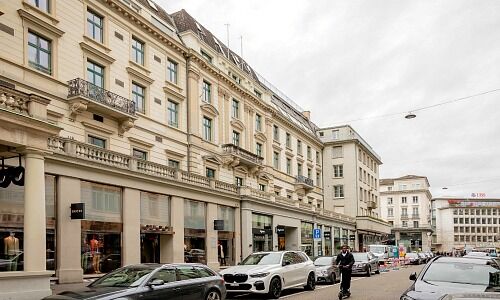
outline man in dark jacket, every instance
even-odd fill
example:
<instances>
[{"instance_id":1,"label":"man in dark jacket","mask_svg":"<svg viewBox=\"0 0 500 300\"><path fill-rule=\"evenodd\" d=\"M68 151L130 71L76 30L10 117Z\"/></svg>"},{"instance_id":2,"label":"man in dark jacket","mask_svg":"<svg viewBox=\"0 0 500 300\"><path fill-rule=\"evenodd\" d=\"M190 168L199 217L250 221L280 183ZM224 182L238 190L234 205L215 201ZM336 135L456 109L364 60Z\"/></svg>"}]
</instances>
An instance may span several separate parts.
<instances>
[{"instance_id":1,"label":"man in dark jacket","mask_svg":"<svg viewBox=\"0 0 500 300\"><path fill-rule=\"evenodd\" d=\"M355 261L353 255L348 250L348 246L343 244L341 253L337 255L336 259L336 263L339 267L342 277L341 287L342 291L350 295L350 290L349 292L350 287L351 279L352 268Z\"/></svg>"}]
</instances>

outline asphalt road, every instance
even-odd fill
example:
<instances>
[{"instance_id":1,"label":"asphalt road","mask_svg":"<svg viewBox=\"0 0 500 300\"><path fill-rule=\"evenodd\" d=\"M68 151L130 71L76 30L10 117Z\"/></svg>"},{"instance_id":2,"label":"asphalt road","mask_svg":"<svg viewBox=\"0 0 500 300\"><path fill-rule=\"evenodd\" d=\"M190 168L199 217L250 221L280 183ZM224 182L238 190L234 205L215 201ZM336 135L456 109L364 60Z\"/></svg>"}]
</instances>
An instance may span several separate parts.
<instances>
[{"instance_id":1,"label":"asphalt road","mask_svg":"<svg viewBox=\"0 0 500 300\"><path fill-rule=\"evenodd\" d=\"M419 266L411 266L397 270L393 270L369 277L353 277L351 284L351 297L348 299L356 300L373 299L388 300L397 300L400 296L410 285L409 275L414 272L420 272L424 265ZM299 289L284 291L280 299L295 300L331 300L338 299L339 283L332 285L318 285L314 291L306 291ZM268 299L264 296L246 295L238 295L236 296L230 296L227 300L239 300Z\"/></svg>"}]
</instances>

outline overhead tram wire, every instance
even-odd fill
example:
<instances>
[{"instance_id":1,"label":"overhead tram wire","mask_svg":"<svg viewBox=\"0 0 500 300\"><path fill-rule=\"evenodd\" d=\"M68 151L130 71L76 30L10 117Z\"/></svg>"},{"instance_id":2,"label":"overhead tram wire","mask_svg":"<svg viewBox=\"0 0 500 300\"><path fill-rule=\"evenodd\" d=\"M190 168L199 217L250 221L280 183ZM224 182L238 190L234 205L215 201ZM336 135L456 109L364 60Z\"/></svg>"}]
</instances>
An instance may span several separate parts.
<instances>
[{"instance_id":1,"label":"overhead tram wire","mask_svg":"<svg viewBox=\"0 0 500 300\"><path fill-rule=\"evenodd\" d=\"M400 115L405 114L409 112L415 112L424 110L444 105L453 103L470 99L476 97L496 92L500 91L500 87L496 89L490 90L463 97L450 100L427 106L420 107L418 108L400 112L392 113L385 114L376 116L364 117L348 120L341 122L336 122L333 124L343 124L360 121L366 120L383 118Z\"/></svg>"}]
</instances>

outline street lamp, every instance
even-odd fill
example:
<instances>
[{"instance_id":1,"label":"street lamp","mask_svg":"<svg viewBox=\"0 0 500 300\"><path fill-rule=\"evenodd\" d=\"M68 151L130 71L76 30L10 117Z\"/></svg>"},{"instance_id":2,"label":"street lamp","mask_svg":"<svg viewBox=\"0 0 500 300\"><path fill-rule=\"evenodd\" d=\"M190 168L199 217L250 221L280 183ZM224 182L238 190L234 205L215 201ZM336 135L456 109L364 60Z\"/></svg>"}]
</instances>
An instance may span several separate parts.
<instances>
[{"instance_id":1,"label":"street lamp","mask_svg":"<svg viewBox=\"0 0 500 300\"><path fill-rule=\"evenodd\" d=\"M416 117L416 115L414 113L410 112L404 117L407 119L412 119Z\"/></svg>"}]
</instances>

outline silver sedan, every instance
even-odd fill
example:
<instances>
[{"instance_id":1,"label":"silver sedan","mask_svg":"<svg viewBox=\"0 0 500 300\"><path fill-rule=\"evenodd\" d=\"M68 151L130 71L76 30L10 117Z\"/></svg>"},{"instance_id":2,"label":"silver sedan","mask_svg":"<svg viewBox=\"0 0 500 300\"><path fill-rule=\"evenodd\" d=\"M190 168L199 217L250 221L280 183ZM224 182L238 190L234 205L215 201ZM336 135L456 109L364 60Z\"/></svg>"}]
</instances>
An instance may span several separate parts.
<instances>
[{"instance_id":1,"label":"silver sedan","mask_svg":"<svg viewBox=\"0 0 500 300\"><path fill-rule=\"evenodd\" d=\"M340 272L338 267L335 263L336 256L323 256L315 259L314 261L316 276L316 280L318 283L323 282L327 282L333 284L340 280Z\"/></svg>"}]
</instances>

